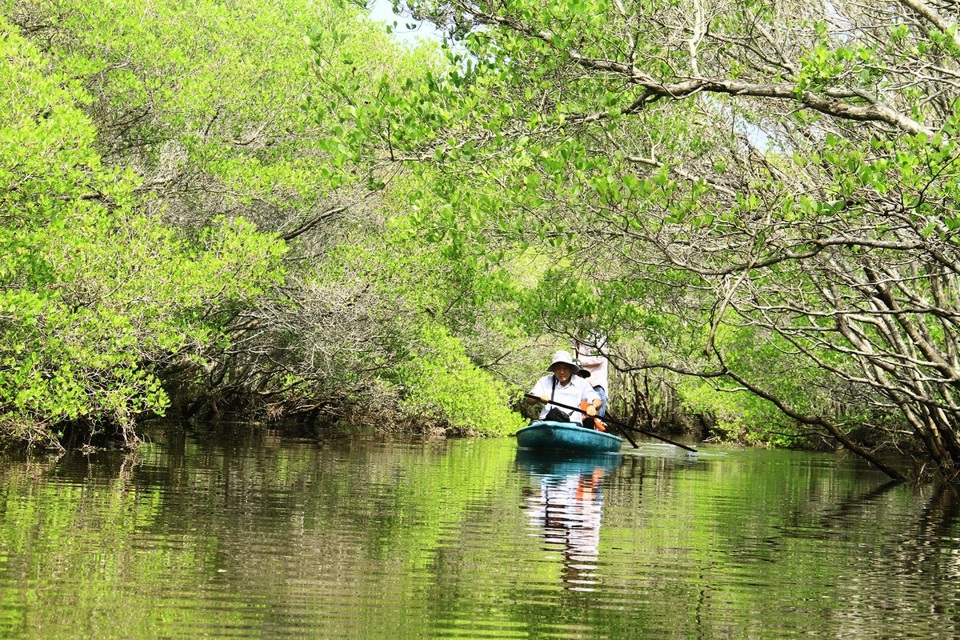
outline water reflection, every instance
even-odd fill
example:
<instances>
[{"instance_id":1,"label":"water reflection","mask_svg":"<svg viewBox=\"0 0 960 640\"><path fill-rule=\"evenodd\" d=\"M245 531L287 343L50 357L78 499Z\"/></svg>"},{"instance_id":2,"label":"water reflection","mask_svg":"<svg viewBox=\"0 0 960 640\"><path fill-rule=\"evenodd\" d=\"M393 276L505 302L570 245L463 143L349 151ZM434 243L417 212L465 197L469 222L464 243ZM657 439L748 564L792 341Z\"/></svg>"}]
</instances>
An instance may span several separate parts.
<instances>
[{"instance_id":1,"label":"water reflection","mask_svg":"<svg viewBox=\"0 0 960 640\"><path fill-rule=\"evenodd\" d=\"M533 481L523 493L524 497L523 507L528 515L531 526L543 540L544 550L559 553L563 568L561 577L566 589L573 591L592 591L599 581L596 571L598 561L603 497L603 481L614 474L622 462L620 454L605 454L588 457L576 457L517 450L517 466L528 473Z\"/></svg>"},{"instance_id":2,"label":"water reflection","mask_svg":"<svg viewBox=\"0 0 960 640\"><path fill-rule=\"evenodd\" d=\"M960 496L956 488L886 484L881 474L830 456L798 452L703 448L696 462L652 445L596 459L545 457L517 451L516 441L491 439L417 443L348 437L314 441L251 430L205 434L156 434L137 459L107 451L90 456L0 458L0 639L37 640L52 638L284 638L338 640L399 640L405 638L645 638L960 638Z\"/></svg>"}]
</instances>

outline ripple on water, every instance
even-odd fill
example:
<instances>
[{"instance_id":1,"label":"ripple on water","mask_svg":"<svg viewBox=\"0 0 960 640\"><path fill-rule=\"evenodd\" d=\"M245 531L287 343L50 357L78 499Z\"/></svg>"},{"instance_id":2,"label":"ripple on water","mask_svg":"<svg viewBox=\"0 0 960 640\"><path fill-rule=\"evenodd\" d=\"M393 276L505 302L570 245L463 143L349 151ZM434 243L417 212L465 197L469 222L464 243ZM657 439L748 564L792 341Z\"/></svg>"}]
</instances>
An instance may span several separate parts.
<instances>
[{"instance_id":1,"label":"ripple on water","mask_svg":"<svg viewBox=\"0 0 960 640\"><path fill-rule=\"evenodd\" d=\"M271 436L262 443L195 442L174 453L152 453L141 466L95 460L63 467L7 465L0 500L0 634L4 638L104 637L147 638L303 638L385 640L425 637L486 638L822 638L929 637L958 637L960 542L956 495L886 486L882 477L831 456L700 447L696 456L665 444L647 443L595 464L581 460L530 460L519 455L511 441L453 441L441 444L285 441Z\"/></svg>"}]
</instances>

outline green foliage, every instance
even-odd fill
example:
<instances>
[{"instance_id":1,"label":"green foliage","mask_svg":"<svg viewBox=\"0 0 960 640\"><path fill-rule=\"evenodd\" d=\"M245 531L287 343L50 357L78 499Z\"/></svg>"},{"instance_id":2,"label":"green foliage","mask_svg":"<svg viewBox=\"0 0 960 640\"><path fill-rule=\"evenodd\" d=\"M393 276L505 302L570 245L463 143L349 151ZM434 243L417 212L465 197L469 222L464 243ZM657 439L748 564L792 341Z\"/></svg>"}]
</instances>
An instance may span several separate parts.
<instances>
[{"instance_id":1,"label":"green foliage","mask_svg":"<svg viewBox=\"0 0 960 640\"><path fill-rule=\"evenodd\" d=\"M376 323L376 338L357 347L347 372L366 372L348 384L365 385L367 393L384 385L403 400L384 399L423 419L425 423L450 425L454 431L495 434L514 431L520 418L507 408L513 392L497 376L495 370L481 366L486 362L503 360L503 354L513 352L524 338L510 312L515 304L512 280L502 269L491 269L481 261L451 259L445 246L425 246L409 233L409 216L399 213L393 216L380 234L370 234L368 229L330 252L330 258L318 272L322 286L347 287L363 291L365 319ZM348 336L341 338L341 346L351 345L360 332L355 321Z\"/></svg>"},{"instance_id":2,"label":"green foliage","mask_svg":"<svg viewBox=\"0 0 960 640\"><path fill-rule=\"evenodd\" d=\"M411 391L402 403L403 408L426 419L446 419L457 429L489 435L502 435L512 433L523 426L524 420L503 403L511 394L506 385L496 379L488 372L478 368L466 355L462 342L441 327L425 325L417 338L422 342L415 357L398 371L398 379Z\"/></svg>"},{"instance_id":3,"label":"green foliage","mask_svg":"<svg viewBox=\"0 0 960 640\"><path fill-rule=\"evenodd\" d=\"M186 6L164 1L145 9L135 2L5 1L0 6L26 33L43 33L42 25L57 24L56 38L34 38L36 66L51 70L40 83L18 65L11 66L11 104L31 114L44 112L47 88L72 91L64 100L73 121L50 120L73 139L58 146L56 159L29 145L30 126L3 129L9 144L0 167L23 167L26 174L54 179L53 167L64 174L63 184L23 184L5 195L10 206L31 207L32 236L2 228L13 250L0 257L0 275L17 274L8 294L20 310L9 319L11 344L16 333L19 353L39 356L32 366L41 380L62 379L53 398L36 382L8 418L10 428L41 427L30 437L47 438L44 428L66 422L121 423L129 436L135 415L163 412L168 401L154 374L173 371L178 389L204 389L203 385L256 386L259 395L297 406L305 395L329 397L331 374L347 397L374 399L379 388L416 395L435 382L409 378L410 389L397 386L398 374L420 347L420 326L453 328L462 346L443 346L445 365L483 387L486 371L469 369L499 356L516 327L508 319L513 284L473 247L424 247L432 241L405 225L420 212L433 212L437 193L429 181L390 185L395 190L422 190L421 210L396 211L387 230L364 204L328 224L324 209L343 209L363 201L365 189L385 190L389 178L372 159L356 153L361 125L389 122L382 100L364 101L372 92L411 104L423 99L417 119L445 118L426 92L410 92L406 81L427 67L456 80L476 74L469 68L442 71L435 51L400 49L350 3L306 3L295 0L257 8L211 0ZM260 228L295 237L291 252ZM455 410L458 428L475 429L466 409ZM472 403L505 406L507 393ZM23 384L20 368L12 367L9 387ZM369 232L370 221L391 237L386 242ZM36 86L31 102L19 100L27 86ZM507 429L510 417L484 430Z\"/></svg>"},{"instance_id":4,"label":"green foliage","mask_svg":"<svg viewBox=\"0 0 960 640\"><path fill-rule=\"evenodd\" d=\"M708 416L714 422L711 437L724 441L747 445L785 447L791 448L809 444L806 435L793 424L784 418L783 414L770 403L742 390L737 390L733 384L726 388L692 378L683 379L678 391L680 402L684 410L694 415Z\"/></svg>"},{"instance_id":5,"label":"green foliage","mask_svg":"<svg viewBox=\"0 0 960 640\"><path fill-rule=\"evenodd\" d=\"M217 222L205 230L198 245L187 244L143 209L135 192L138 183L131 174L107 169L93 147L97 130L80 108L90 97L63 73L50 73L43 56L7 23L0 21L0 77L14 79L0 98L0 338L0 421L5 437L42 442L56 440L58 425L67 422L119 425L127 439L135 439L132 422L139 414L163 412L168 400L150 364L192 354L217 337L217 315L229 305L250 300L282 277L277 265L284 249L276 240L259 234L243 220Z\"/></svg>"},{"instance_id":6,"label":"green foliage","mask_svg":"<svg viewBox=\"0 0 960 640\"><path fill-rule=\"evenodd\" d=\"M405 49L364 21L357 3L290 0L257 7L217 0L182 2L0 0L32 45L7 26L0 78L0 318L5 336L0 399L6 425L118 422L165 407L156 371L176 371L186 386L222 391L316 407L329 379L350 398L381 385L416 410L440 414L459 427L497 433L514 418L485 416L510 395L495 379L528 382L525 346L565 339L586 327L601 330L631 354L627 367L706 374L735 370L800 412L867 421L869 412L855 406L886 388L890 414L905 397L931 399L951 397L953 328L939 319L953 317L955 230L956 98L912 80L918 68L940 73L924 56L953 55L955 37L909 21L911 10L883 5L889 16L869 42L804 6L748 2L716 17L674 1L645 3L625 12L621 3L597 2L415 3L415 11L435 18L457 41ZM803 437L771 419L768 404L754 400L726 402L703 386L691 386L688 407L726 416L729 423L759 421L748 437L790 444ZM896 384L868 379L894 362Z\"/></svg>"},{"instance_id":7,"label":"green foliage","mask_svg":"<svg viewBox=\"0 0 960 640\"><path fill-rule=\"evenodd\" d=\"M25 22L55 22L64 38L52 41L41 41L56 66L68 77L76 77L88 88L91 114L100 129L97 145L110 163L129 166L144 178L144 187L172 206L168 214L182 227L200 228L214 216L242 211L262 229L288 231L315 213L318 202L335 196L336 189L357 183L360 178L337 158L336 146L328 143L343 131L332 119L338 100L326 80L356 68L348 59L365 50L370 65L390 59L386 36L357 20L359 9L295 0L254 7L242 3L205 0L187 6L177 2L157 2L147 10L136 1L99 2L32 0L21 4ZM316 49L317 68L312 67L307 33L324 34L325 44ZM335 41L329 34L338 30L345 35Z\"/></svg>"}]
</instances>

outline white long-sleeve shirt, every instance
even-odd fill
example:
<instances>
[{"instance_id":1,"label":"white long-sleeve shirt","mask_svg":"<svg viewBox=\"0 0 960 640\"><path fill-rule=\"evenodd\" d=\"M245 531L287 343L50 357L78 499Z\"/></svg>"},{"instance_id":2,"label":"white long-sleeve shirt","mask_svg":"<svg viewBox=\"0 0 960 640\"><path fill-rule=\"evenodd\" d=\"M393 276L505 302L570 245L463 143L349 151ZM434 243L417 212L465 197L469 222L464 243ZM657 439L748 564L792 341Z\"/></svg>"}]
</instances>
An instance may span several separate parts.
<instances>
[{"instance_id":1,"label":"white long-sleeve shirt","mask_svg":"<svg viewBox=\"0 0 960 640\"><path fill-rule=\"evenodd\" d=\"M555 378L553 373L540 378L532 389L531 394L540 397L551 398L558 403L574 407L579 407L582 400L592 403L600 399L590 382L583 378L574 375L567 385L562 385L557 381L555 387L553 382ZM562 407L557 407L562 411L570 415L569 421L581 424L583 415L580 411L575 411ZM539 417L543 420L553 405L547 402L542 409Z\"/></svg>"}]
</instances>

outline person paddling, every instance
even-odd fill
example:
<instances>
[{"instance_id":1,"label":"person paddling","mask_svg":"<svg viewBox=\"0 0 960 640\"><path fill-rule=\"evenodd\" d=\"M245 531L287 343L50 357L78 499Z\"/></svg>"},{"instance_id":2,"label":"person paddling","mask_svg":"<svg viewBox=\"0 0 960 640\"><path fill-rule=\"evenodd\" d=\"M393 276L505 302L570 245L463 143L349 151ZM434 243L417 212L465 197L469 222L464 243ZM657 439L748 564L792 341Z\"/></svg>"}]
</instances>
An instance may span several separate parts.
<instances>
[{"instance_id":1,"label":"person paddling","mask_svg":"<svg viewBox=\"0 0 960 640\"><path fill-rule=\"evenodd\" d=\"M594 417L602 403L600 396L586 380L575 375L579 369L568 351L560 350L555 353L551 364L548 368L549 374L539 379L526 399L529 404L540 402L545 403L538 418L560 422L573 422L582 425L584 415L579 411L566 411L552 404L551 401L572 407L581 406L581 402L586 401L586 415Z\"/></svg>"}]
</instances>

